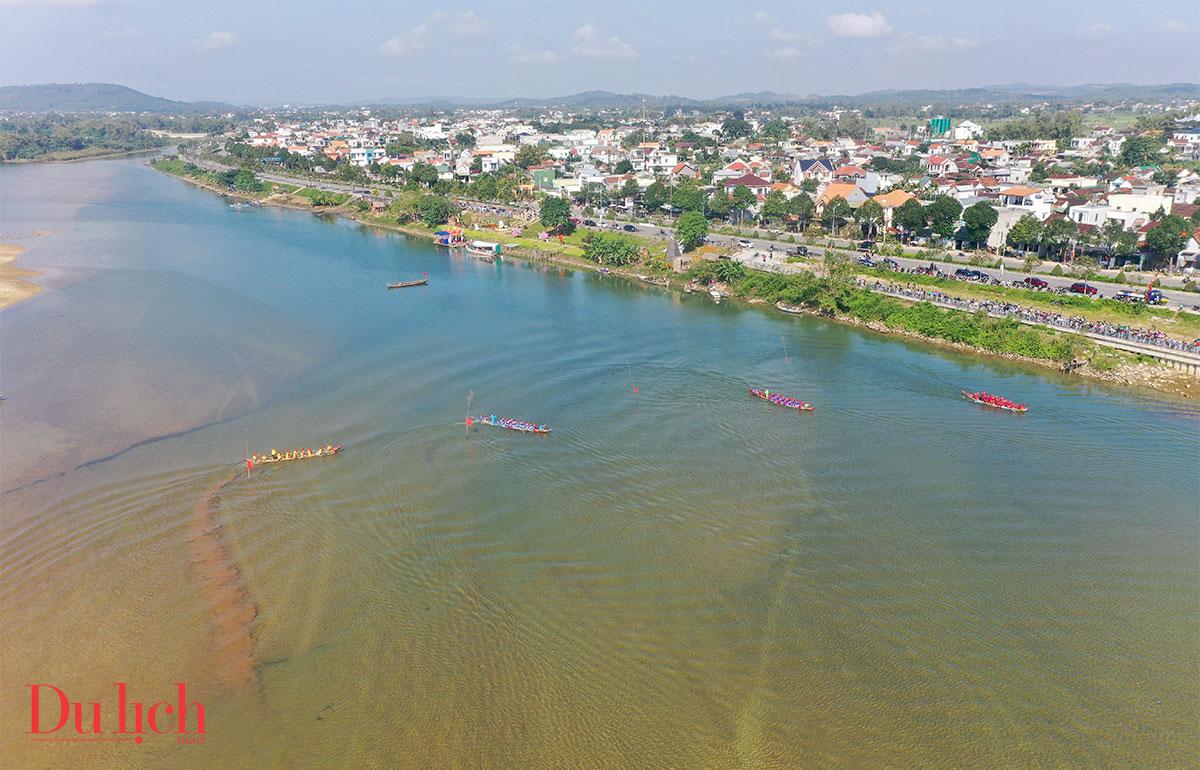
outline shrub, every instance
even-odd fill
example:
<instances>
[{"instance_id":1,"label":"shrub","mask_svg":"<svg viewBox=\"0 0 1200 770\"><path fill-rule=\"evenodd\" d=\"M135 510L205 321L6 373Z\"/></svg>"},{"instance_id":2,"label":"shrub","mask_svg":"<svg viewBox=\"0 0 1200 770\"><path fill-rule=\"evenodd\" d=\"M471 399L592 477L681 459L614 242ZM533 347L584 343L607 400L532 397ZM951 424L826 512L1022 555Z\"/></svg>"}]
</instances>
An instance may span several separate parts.
<instances>
[{"instance_id":1,"label":"shrub","mask_svg":"<svg viewBox=\"0 0 1200 770\"><path fill-rule=\"evenodd\" d=\"M1056 264L1052 270L1050 274L1054 276L1062 276L1064 273L1061 264Z\"/></svg>"}]
</instances>

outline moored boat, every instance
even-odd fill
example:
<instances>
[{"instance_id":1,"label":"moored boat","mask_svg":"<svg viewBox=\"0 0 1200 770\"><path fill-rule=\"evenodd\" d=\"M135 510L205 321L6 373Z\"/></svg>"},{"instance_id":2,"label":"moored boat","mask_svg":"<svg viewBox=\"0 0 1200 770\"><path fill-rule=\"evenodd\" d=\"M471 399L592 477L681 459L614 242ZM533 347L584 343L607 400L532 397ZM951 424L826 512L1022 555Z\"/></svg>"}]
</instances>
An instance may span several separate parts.
<instances>
[{"instance_id":1,"label":"moored boat","mask_svg":"<svg viewBox=\"0 0 1200 770\"><path fill-rule=\"evenodd\" d=\"M499 243L475 240L467 243L466 248L467 252L486 261L493 261L502 254L502 245Z\"/></svg>"},{"instance_id":2,"label":"moored boat","mask_svg":"<svg viewBox=\"0 0 1200 770\"><path fill-rule=\"evenodd\" d=\"M468 427L477 424L489 425L519 432L539 434L548 434L552 431L548 426L509 418L500 418L494 415L483 415L467 418L466 423Z\"/></svg>"},{"instance_id":3,"label":"moored boat","mask_svg":"<svg viewBox=\"0 0 1200 770\"><path fill-rule=\"evenodd\" d=\"M985 391L978 391L974 392L966 390L962 390L963 397L975 403L986 406L1005 410L1020 414L1025 414L1028 410L1028 406L1014 402L1004 397L990 394Z\"/></svg>"},{"instance_id":4,"label":"moored boat","mask_svg":"<svg viewBox=\"0 0 1200 770\"><path fill-rule=\"evenodd\" d=\"M790 397L772 393L768 389L758 388L749 388L750 394L774 404L787 408L791 408L800 411L813 411L814 407L809 403Z\"/></svg>"},{"instance_id":5,"label":"moored boat","mask_svg":"<svg viewBox=\"0 0 1200 770\"><path fill-rule=\"evenodd\" d=\"M387 289L395 289L426 285L428 284L428 278L422 278L413 280L387 284Z\"/></svg>"},{"instance_id":6,"label":"moored boat","mask_svg":"<svg viewBox=\"0 0 1200 770\"><path fill-rule=\"evenodd\" d=\"M247 472L255 464L269 464L336 455L342 449L342 445L327 445L316 449L309 448L280 451L273 449L268 453L252 454L243 460L247 465Z\"/></svg>"},{"instance_id":7,"label":"moored boat","mask_svg":"<svg viewBox=\"0 0 1200 770\"><path fill-rule=\"evenodd\" d=\"M710 296L716 304L720 304L723 294L719 290L715 288L711 288L708 292Z\"/></svg>"},{"instance_id":8,"label":"moored boat","mask_svg":"<svg viewBox=\"0 0 1200 770\"><path fill-rule=\"evenodd\" d=\"M668 279L664 277L657 277L640 274L638 275L639 280L652 285L663 287L668 287L670 283Z\"/></svg>"}]
</instances>

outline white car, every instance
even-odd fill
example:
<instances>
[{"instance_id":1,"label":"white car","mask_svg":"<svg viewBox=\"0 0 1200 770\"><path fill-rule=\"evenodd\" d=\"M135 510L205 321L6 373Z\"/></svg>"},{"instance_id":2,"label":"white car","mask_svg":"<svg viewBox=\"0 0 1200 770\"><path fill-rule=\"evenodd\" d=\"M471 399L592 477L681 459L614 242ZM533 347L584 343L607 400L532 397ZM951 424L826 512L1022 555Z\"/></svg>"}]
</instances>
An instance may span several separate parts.
<instances>
[{"instance_id":1,"label":"white car","mask_svg":"<svg viewBox=\"0 0 1200 770\"><path fill-rule=\"evenodd\" d=\"M740 246L745 247L750 247L754 244L748 239L739 239L737 242Z\"/></svg>"}]
</instances>

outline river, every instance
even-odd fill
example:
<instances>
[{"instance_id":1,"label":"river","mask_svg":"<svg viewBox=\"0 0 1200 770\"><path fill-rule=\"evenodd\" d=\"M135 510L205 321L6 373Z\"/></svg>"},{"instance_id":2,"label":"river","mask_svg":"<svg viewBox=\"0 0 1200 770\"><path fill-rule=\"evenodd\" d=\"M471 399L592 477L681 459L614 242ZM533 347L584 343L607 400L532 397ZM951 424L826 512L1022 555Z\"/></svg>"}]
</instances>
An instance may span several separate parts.
<instances>
[{"instance_id":1,"label":"river","mask_svg":"<svg viewBox=\"0 0 1200 770\"><path fill-rule=\"evenodd\" d=\"M882 767L1184 766L1200 752L1200 489L1200 415L1194 407L1131 390L1088 384L1032 367L954 353L830 323L553 267L452 256L419 240L291 210L242 209L133 160L0 168L0 239L26 246L20 265L41 271L45 292L0 314L0 437L4 686L0 701L0 751L13 766L178 767ZM52 683L76 700L112 702L115 681L154 701L182 682L207 711L203 746L152 735L142 743L31 742L27 683ZM342 455L237 473L244 451L344 443ZM550 437L462 425L467 410L550 423ZM962 387L986 389L1033 405L1024 417L981 408L960 398ZM815 412L798 415L747 396L757 384L815 403ZM428 274L430 286L387 292L385 283Z\"/></svg>"}]
</instances>

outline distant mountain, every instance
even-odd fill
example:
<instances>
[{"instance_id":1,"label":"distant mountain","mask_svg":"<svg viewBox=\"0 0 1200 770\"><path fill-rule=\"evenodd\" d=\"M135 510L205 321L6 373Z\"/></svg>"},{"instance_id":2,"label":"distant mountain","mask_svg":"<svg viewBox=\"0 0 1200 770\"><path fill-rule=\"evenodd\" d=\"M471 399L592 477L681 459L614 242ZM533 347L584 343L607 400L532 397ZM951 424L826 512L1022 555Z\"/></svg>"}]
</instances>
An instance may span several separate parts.
<instances>
[{"instance_id":1,"label":"distant mountain","mask_svg":"<svg viewBox=\"0 0 1200 770\"><path fill-rule=\"evenodd\" d=\"M183 102L152 96L122 85L102 83L83 83L79 84L47 84L0 87L0 111L17 112L140 112L180 114L226 112L236 109L229 105L216 102Z\"/></svg>"},{"instance_id":2,"label":"distant mountain","mask_svg":"<svg viewBox=\"0 0 1200 770\"><path fill-rule=\"evenodd\" d=\"M803 96L769 91L743 92L706 99L679 96L636 93L623 94L600 90L586 91L557 97L539 98L519 97L501 100L450 97L389 99L376 101L371 104L413 107L519 109L562 108L579 110L588 109L635 109L643 106L657 110L676 108L766 107L788 105L875 107L898 103L947 104L1029 103L1045 101L1065 103L1070 102L1164 101L1176 99L1200 99L1200 83L1174 83L1153 85L1119 84L1085 84L1073 86L1049 86L1019 83L960 89L886 89L855 95L844 94Z\"/></svg>"}]
</instances>

